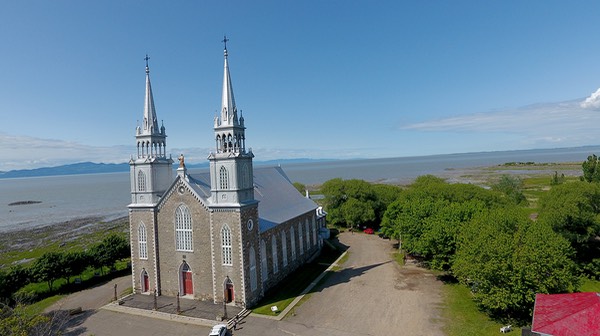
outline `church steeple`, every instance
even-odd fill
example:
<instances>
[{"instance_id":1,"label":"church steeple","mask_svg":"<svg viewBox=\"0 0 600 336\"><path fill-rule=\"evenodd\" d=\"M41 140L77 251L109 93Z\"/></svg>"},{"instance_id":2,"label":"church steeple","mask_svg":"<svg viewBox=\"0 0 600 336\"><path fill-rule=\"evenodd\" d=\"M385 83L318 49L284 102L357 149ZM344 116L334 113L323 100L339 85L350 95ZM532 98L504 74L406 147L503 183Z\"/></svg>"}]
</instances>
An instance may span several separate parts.
<instances>
[{"instance_id":1,"label":"church steeple","mask_svg":"<svg viewBox=\"0 0 600 336\"><path fill-rule=\"evenodd\" d=\"M222 42L225 44L224 53L224 70L221 113L215 117L214 132L215 132L216 152L210 154L209 158L211 167L211 183L212 197L214 204L248 204L254 202L252 164L253 155L251 150L246 151L244 118L238 119L237 108L235 102L228 61L227 39L225 36Z\"/></svg>"},{"instance_id":2,"label":"church steeple","mask_svg":"<svg viewBox=\"0 0 600 336\"><path fill-rule=\"evenodd\" d=\"M238 121L237 110L234 97L232 84L229 70L228 59L227 42L229 41L225 35L222 41L224 44L224 73L223 80L222 97L222 101L220 121L220 125L238 125Z\"/></svg>"},{"instance_id":3,"label":"church steeple","mask_svg":"<svg viewBox=\"0 0 600 336\"><path fill-rule=\"evenodd\" d=\"M166 134L164 124L159 128L150 80L148 60L151 58L147 55L144 59L146 63L145 71L146 75L145 97L144 104L144 111L142 125L137 127L136 133L138 152L138 158L155 157L166 158Z\"/></svg>"},{"instance_id":4,"label":"church steeple","mask_svg":"<svg viewBox=\"0 0 600 336\"><path fill-rule=\"evenodd\" d=\"M225 45L224 52L224 71L222 97L221 115L215 118L215 129L217 145L217 153L245 153L245 128L243 122L243 118L238 120L237 108L235 102L228 62L227 38L226 35L222 41Z\"/></svg>"},{"instance_id":5,"label":"church steeple","mask_svg":"<svg viewBox=\"0 0 600 336\"><path fill-rule=\"evenodd\" d=\"M167 156L166 143L166 133L164 125L159 128L150 80L148 62L149 58L147 54L144 59L146 63L145 67L146 77L144 108L142 124L136 127L136 133L137 155L132 157L130 161L132 204L130 206L145 206L156 204L166 189L172 181L172 167L173 160Z\"/></svg>"},{"instance_id":6,"label":"church steeple","mask_svg":"<svg viewBox=\"0 0 600 336\"><path fill-rule=\"evenodd\" d=\"M145 67L146 75L145 102L144 107L144 116L142 126L141 133L145 135L151 135L159 132L158 122L157 118L156 113L152 91L150 79L149 72L148 60L150 59L148 55L144 59L146 62L146 69Z\"/></svg>"}]
</instances>

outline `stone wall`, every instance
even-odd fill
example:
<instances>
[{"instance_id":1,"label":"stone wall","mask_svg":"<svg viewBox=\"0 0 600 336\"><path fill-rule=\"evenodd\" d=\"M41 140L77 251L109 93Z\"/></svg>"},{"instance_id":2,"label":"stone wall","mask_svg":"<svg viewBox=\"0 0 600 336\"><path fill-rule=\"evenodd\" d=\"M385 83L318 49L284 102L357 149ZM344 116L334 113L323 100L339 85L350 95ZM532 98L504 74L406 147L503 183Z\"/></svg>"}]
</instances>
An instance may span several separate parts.
<instances>
[{"instance_id":1,"label":"stone wall","mask_svg":"<svg viewBox=\"0 0 600 336\"><path fill-rule=\"evenodd\" d=\"M175 296L179 293L183 294L181 279L181 269L184 261L191 267L193 286L193 295L188 295L183 297L205 300L213 297L212 274L211 268L212 262L211 250L210 215L208 209L194 197L184 183L172 188L173 192L169 193L159 209L157 216L158 228L158 247L160 254L158 262L161 274L161 295ZM192 235L193 251L176 251L175 215L176 209L184 204L189 210L192 217Z\"/></svg>"}]
</instances>

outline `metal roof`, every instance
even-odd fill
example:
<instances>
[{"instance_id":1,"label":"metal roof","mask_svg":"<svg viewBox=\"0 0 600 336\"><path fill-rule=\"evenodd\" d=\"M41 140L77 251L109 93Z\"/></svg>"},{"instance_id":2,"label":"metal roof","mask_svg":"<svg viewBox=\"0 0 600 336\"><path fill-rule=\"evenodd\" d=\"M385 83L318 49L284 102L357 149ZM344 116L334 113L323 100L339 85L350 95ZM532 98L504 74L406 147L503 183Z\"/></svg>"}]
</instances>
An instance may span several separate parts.
<instances>
[{"instance_id":1,"label":"metal roof","mask_svg":"<svg viewBox=\"0 0 600 336\"><path fill-rule=\"evenodd\" d=\"M544 335L579 336L583 335L594 336L600 336L600 293L587 292L587 293L555 294L536 294L532 325L531 331Z\"/></svg>"},{"instance_id":2,"label":"metal roof","mask_svg":"<svg viewBox=\"0 0 600 336\"><path fill-rule=\"evenodd\" d=\"M283 170L279 167L263 167L259 168L255 168L253 173L254 183L254 197L259 203L258 207L260 232L263 232L287 221L311 211L315 211L318 206L315 202L299 193L293 185ZM210 206L210 177L209 172L189 174L189 184L206 205Z\"/></svg>"}]
</instances>

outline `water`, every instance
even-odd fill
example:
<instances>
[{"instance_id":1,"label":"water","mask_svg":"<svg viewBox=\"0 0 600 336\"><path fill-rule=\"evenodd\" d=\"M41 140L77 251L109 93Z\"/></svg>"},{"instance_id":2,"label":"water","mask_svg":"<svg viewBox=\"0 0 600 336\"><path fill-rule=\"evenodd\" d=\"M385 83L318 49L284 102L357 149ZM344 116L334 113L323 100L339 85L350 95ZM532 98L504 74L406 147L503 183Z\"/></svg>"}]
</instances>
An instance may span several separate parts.
<instances>
[{"instance_id":1,"label":"water","mask_svg":"<svg viewBox=\"0 0 600 336\"><path fill-rule=\"evenodd\" d=\"M98 216L109 220L127 215L127 206L130 202L130 190L129 173L113 173L109 174L98 174L9 179L0 179L0 232L46 225L84 217ZM354 178L389 183L407 183L418 176L426 174L442 174L449 169L491 166L509 162L527 162L531 161L540 163L563 162L582 162L592 153L600 153L600 146L556 149L474 153L397 158L360 160L345 160L337 161L285 164L281 166L292 181L307 184L319 184L336 177L347 179ZM8 206L9 203L29 200L43 202L38 204Z\"/></svg>"}]
</instances>

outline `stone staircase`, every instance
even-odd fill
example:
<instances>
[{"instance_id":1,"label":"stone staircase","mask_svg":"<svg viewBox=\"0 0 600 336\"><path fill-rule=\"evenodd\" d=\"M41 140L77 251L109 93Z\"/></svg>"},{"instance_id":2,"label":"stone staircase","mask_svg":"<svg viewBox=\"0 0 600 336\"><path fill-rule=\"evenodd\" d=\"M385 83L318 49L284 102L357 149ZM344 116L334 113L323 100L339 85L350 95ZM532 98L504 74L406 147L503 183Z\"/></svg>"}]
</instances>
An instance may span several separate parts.
<instances>
[{"instance_id":1,"label":"stone staircase","mask_svg":"<svg viewBox=\"0 0 600 336\"><path fill-rule=\"evenodd\" d=\"M240 324L240 322L248 316L251 312L251 310L245 308L232 318L227 321L227 327L229 330L233 329L234 325Z\"/></svg>"}]
</instances>

